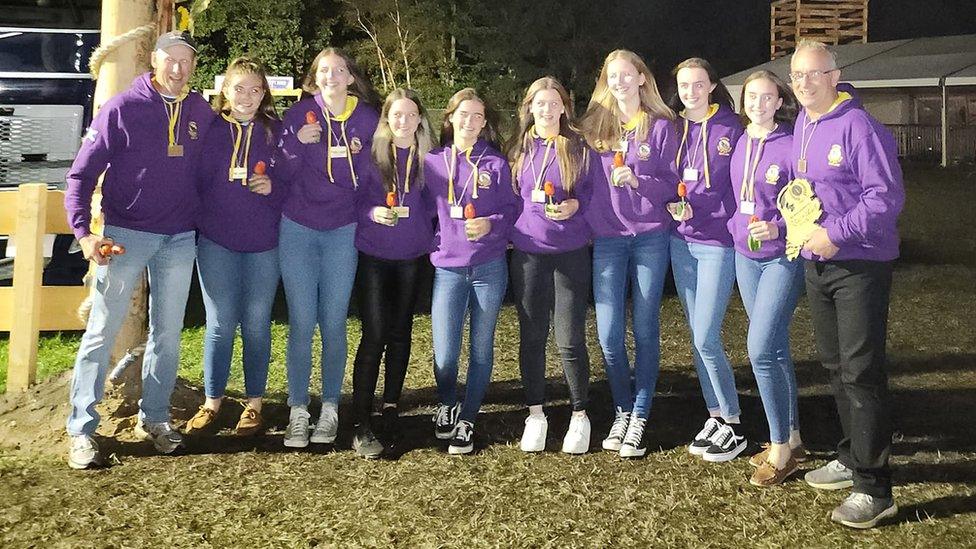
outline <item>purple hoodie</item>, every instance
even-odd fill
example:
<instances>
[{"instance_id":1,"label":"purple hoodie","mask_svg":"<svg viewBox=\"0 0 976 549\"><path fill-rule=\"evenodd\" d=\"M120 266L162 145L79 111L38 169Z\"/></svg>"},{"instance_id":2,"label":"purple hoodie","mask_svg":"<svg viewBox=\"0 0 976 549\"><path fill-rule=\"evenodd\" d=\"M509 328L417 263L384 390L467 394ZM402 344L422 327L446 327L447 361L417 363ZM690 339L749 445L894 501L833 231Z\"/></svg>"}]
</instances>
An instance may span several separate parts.
<instances>
[{"instance_id":1,"label":"purple hoodie","mask_svg":"<svg viewBox=\"0 0 976 549\"><path fill-rule=\"evenodd\" d=\"M378 168L371 161L360 182L363 189L359 203L358 221L355 239L356 249L371 256L388 260L400 260L413 259L429 253L432 249L434 239L432 217L422 196L422 182L417 178L422 158L413 159L409 193L404 191L403 186L409 149L398 149L396 167L401 188L397 192L402 195L402 204L398 201L397 205L409 207L409 217L400 217L394 227L376 223L372 218L372 210L379 206L386 207L387 187Z\"/></svg>"},{"instance_id":2,"label":"purple hoodie","mask_svg":"<svg viewBox=\"0 0 976 549\"><path fill-rule=\"evenodd\" d=\"M431 216L437 218L437 229L435 235L435 248L430 257L433 266L443 268L476 266L504 257L513 223L517 214L517 198L512 187L510 167L506 158L485 141L479 140L470 151L471 162L477 162L479 175L472 178L473 170L462 151L456 151L455 197L461 208L473 203L477 217L487 217L491 222L491 231L476 241L468 241L464 230L465 220L452 218L450 214L451 206L448 201L448 173L452 147L448 146L434 149L424 159L425 184L423 195ZM472 191L476 184L478 197L474 199Z\"/></svg>"},{"instance_id":3,"label":"purple hoodie","mask_svg":"<svg viewBox=\"0 0 976 549\"><path fill-rule=\"evenodd\" d=\"M840 250L831 260L858 260L889 261L899 257L899 236L896 223L904 204L904 189L901 169L897 159L897 145L890 131L868 114L852 94L853 88L847 86L839 90L838 103L827 113L807 126L806 172L802 173L794 166L796 176L810 181L816 196L820 199L824 213L819 222L825 228L830 239ZM794 132L793 157L795 162L800 158L801 144L808 118L805 110L799 115ZM820 257L803 250L803 257L820 261Z\"/></svg>"},{"instance_id":4,"label":"purple hoodie","mask_svg":"<svg viewBox=\"0 0 976 549\"><path fill-rule=\"evenodd\" d=\"M272 192L266 196L254 193L239 180L229 181L229 172L233 150L235 130L230 122L218 116L213 122L204 142L197 177L197 185L200 193L201 205L198 225L201 235L227 249L238 252L264 252L277 247L282 203L287 192L283 178L278 177L272 161L281 133L280 123L274 122L270 138L263 123L257 122L252 135L247 159L248 178L254 173L254 167L260 160L266 163L268 176L272 181ZM241 148L246 147L243 138ZM243 135L247 137L247 126Z\"/></svg>"},{"instance_id":5,"label":"purple hoodie","mask_svg":"<svg viewBox=\"0 0 976 549\"><path fill-rule=\"evenodd\" d=\"M131 87L107 101L97 114L82 141L80 149L66 177L67 189L64 202L69 225L78 239L91 233L91 199L99 176L104 172L101 206L106 224L144 232L170 235L193 230L195 226L195 215L199 202L194 182L194 176L201 147L214 116L213 111L198 93L189 93L183 101L176 131L176 142L183 147L183 155L175 158L168 155L168 119L166 106L151 82L151 73L145 73L135 79Z\"/></svg>"},{"instance_id":6,"label":"purple hoodie","mask_svg":"<svg viewBox=\"0 0 976 549\"><path fill-rule=\"evenodd\" d=\"M551 147L545 167L542 166L547 144L544 139L535 137L531 152L524 158L521 172L517 177L521 200L520 211L510 238L516 250L536 254L548 254L572 251L587 245L590 239L591 231L584 217L591 195L593 169L599 166L597 159L584 148L583 165L570 194L565 190L555 147ZM545 214L545 204L532 201L532 193L536 183L536 178L540 178L540 188L544 187L545 182L551 182L554 190L553 203L557 204L570 198L579 200L579 209L571 218L561 221L550 220Z\"/></svg>"},{"instance_id":7,"label":"purple hoodie","mask_svg":"<svg viewBox=\"0 0 976 549\"><path fill-rule=\"evenodd\" d=\"M284 128L279 157L276 161L276 167L289 186L289 194L283 206L283 215L306 227L322 231L333 229L356 222L357 188L346 156L333 158L331 163L334 182L330 180L327 167L329 158L328 135L331 126L334 146L342 137L342 123L334 120L327 124L322 113L321 96L316 94L292 105L285 114L283 122ZM372 137L378 123L378 112L371 106L360 101L345 123L345 134L352 147L352 162L357 178L365 173L367 164L371 163L370 152ZM319 124L324 127L319 143L301 144L296 134L306 123L306 112L315 112Z\"/></svg>"},{"instance_id":8,"label":"purple hoodie","mask_svg":"<svg viewBox=\"0 0 976 549\"><path fill-rule=\"evenodd\" d=\"M754 196L755 208L754 213L760 220L775 223L779 230L779 237L775 240L762 241L759 251L753 252L748 249L748 226L751 215L742 212L740 207L728 220L727 227L731 234L736 252L752 259L769 259L785 254L785 223L776 205L778 193L793 178L792 149L793 140L791 127L779 124L764 140L755 171ZM748 134L744 132L736 145L730 162L731 190L734 197L739 199L744 177L744 165ZM759 139L752 139L750 169L756 158Z\"/></svg>"},{"instance_id":9,"label":"purple hoodie","mask_svg":"<svg viewBox=\"0 0 976 549\"><path fill-rule=\"evenodd\" d=\"M677 170L678 175L684 180L684 170L690 168L698 170L698 181L685 180L687 192L686 201L692 206L693 218L676 225L675 233L686 241L715 246L732 247L733 243L727 225L728 219L737 212L738 195L732 192L729 167L733 149L744 130L739 118L728 105L718 105L718 110L704 121L688 124L688 133ZM685 118L679 117L677 124L679 140L684 131ZM707 138L704 152L699 141L704 124L706 128ZM706 186L705 153L708 158L708 186Z\"/></svg>"},{"instance_id":10,"label":"purple hoodie","mask_svg":"<svg viewBox=\"0 0 976 549\"><path fill-rule=\"evenodd\" d=\"M676 188L677 180L673 167L678 145L671 121L662 118L654 121L648 133L646 140L638 143L633 139L629 141L624 161L633 170L639 181L638 189L613 186L610 180L615 152L593 153L590 162L593 166L592 177L592 196L585 215L595 238L630 236L653 231L667 230L672 225L672 219L666 208L667 203L676 199Z\"/></svg>"}]
</instances>

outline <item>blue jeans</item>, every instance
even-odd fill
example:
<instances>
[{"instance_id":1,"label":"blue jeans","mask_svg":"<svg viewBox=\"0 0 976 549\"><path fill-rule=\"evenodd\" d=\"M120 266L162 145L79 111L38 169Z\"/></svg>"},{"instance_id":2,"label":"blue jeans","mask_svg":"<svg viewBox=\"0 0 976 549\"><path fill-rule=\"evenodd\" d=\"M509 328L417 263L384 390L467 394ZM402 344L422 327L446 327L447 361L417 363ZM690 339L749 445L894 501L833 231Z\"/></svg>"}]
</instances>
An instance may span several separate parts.
<instances>
[{"instance_id":1,"label":"blue jeans","mask_svg":"<svg viewBox=\"0 0 976 549\"><path fill-rule=\"evenodd\" d=\"M105 379L114 341L129 310L133 290L148 266L149 294L149 331L143 359L142 376L142 397L139 402L141 420L150 423L167 422L170 418L170 399L175 383L179 366L180 338L196 249L194 231L171 235L162 235L107 225L103 234L126 248L126 253L113 258L109 264L96 269L95 292L91 293L92 307L76 358L70 396L72 410L67 421L68 435L91 435L95 433L100 419L95 407L103 398Z\"/></svg>"},{"instance_id":2,"label":"blue jeans","mask_svg":"<svg viewBox=\"0 0 976 549\"><path fill-rule=\"evenodd\" d=\"M721 336L722 325L735 278L734 248L691 243L679 238L671 237L671 261L677 292L686 314L692 337L694 361L706 406L711 415L720 414L724 419L736 418L741 414L732 368L727 358Z\"/></svg>"},{"instance_id":3,"label":"blue jeans","mask_svg":"<svg viewBox=\"0 0 976 549\"><path fill-rule=\"evenodd\" d=\"M197 260L199 277L206 311L207 326L204 341L204 385L207 398L220 398L224 395L230 371L236 330L240 324L243 349L243 368L247 398L262 397L265 392L271 348L271 313L280 276L277 248L259 253L235 252L201 236L198 245Z\"/></svg>"},{"instance_id":4,"label":"blue jeans","mask_svg":"<svg viewBox=\"0 0 976 549\"><path fill-rule=\"evenodd\" d=\"M354 246L355 223L325 231L308 228L283 216L280 227L279 250L281 274L288 307L289 325L286 366L288 385L288 406L307 406L309 402L309 389L312 356L311 349L314 330L317 323L321 334L322 401L338 403L347 359L347 313L358 261L358 253Z\"/></svg>"},{"instance_id":5,"label":"blue jeans","mask_svg":"<svg viewBox=\"0 0 976 549\"><path fill-rule=\"evenodd\" d=\"M664 280L667 274L669 237L667 231L656 231L630 236L595 238L593 249L593 286L597 327L607 376L615 406L644 418L648 417L660 367L660 308ZM632 289L632 329L635 342L633 381L625 344L626 322L626 299L628 283Z\"/></svg>"},{"instance_id":6,"label":"blue jeans","mask_svg":"<svg viewBox=\"0 0 976 549\"><path fill-rule=\"evenodd\" d=\"M463 326L466 312L470 311L469 362L466 379L466 391L459 418L474 423L491 378L494 354L493 349L496 322L508 284L508 267L504 257L478 266L455 268L436 268L432 297L431 317L435 364L435 376L439 400L443 405L452 406L457 403L457 377Z\"/></svg>"},{"instance_id":7,"label":"blue jeans","mask_svg":"<svg viewBox=\"0 0 976 549\"><path fill-rule=\"evenodd\" d=\"M754 260L736 252L735 257L736 275L739 291L749 319L747 346L748 352L770 429L771 443L782 444L789 442L790 428L798 428L797 393L794 365L790 352L789 337L789 327L800 293L804 287L802 260L790 261L784 256L761 260Z\"/></svg>"}]
</instances>

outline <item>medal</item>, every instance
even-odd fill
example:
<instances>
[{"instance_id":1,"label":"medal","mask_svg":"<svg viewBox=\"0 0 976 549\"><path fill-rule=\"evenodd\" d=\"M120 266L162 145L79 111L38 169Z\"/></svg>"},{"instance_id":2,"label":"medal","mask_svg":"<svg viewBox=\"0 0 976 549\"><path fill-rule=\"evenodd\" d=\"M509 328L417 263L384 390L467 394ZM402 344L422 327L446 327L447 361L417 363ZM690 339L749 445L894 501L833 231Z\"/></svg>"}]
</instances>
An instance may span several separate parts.
<instances>
[{"instance_id":1,"label":"medal","mask_svg":"<svg viewBox=\"0 0 976 549\"><path fill-rule=\"evenodd\" d=\"M755 212L755 202L745 200L740 202L740 213L746 215L753 215Z\"/></svg>"},{"instance_id":2,"label":"medal","mask_svg":"<svg viewBox=\"0 0 976 549\"><path fill-rule=\"evenodd\" d=\"M691 181L693 182L698 181L699 175L699 170L692 168L685 168L683 171L683 175L682 179L685 181Z\"/></svg>"},{"instance_id":3,"label":"medal","mask_svg":"<svg viewBox=\"0 0 976 549\"><path fill-rule=\"evenodd\" d=\"M799 158L797 164L797 171L800 173L806 173L807 171L807 160L804 158Z\"/></svg>"},{"instance_id":4,"label":"medal","mask_svg":"<svg viewBox=\"0 0 976 549\"><path fill-rule=\"evenodd\" d=\"M183 157L183 145L174 144L167 147L167 152L169 157Z\"/></svg>"},{"instance_id":5,"label":"medal","mask_svg":"<svg viewBox=\"0 0 976 549\"><path fill-rule=\"evenodd\" d=\"M531 192L531 201L534 203L544 203L546 200L546 195L543 189L533 189Z\"/></svg>"},{"instance_id":6,"label":"medal","mask_svg":"<svg viewBox=\"0 0 976 549\"><path fill-rule=\"evenodd\" d=\"M464 217L463 207L459 205L452 205L450 208L450 217L454 219L463 219Z\"/></svg>"}]
</instances>

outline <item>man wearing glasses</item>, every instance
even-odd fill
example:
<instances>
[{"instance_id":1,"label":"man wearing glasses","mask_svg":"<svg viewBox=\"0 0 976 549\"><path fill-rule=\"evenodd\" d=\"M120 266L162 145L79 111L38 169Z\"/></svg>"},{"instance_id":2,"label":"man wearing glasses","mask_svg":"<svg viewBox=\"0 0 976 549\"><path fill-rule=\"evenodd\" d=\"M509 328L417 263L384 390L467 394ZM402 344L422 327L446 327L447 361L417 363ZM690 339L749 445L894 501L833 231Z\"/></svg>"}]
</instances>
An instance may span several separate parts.
<instances>
[{"instance_id":1,"label":"man wearing glasses","mask_svg":"<svg viewBox=\"0 0 976 549\"><path fill-rule=\"evenodd\" d=\"M792 57L789 77L802 110L795 125L793 151L795 176L809 181L824 210L817 227L803 245L807 291L818 351L823 365L828 369L844 436L838 445L838 459L806 474L805 481L815 488L833 490L853 487L850 496L832 512L831 520L855 528L869 528L898 512L891 492L891 474L888 464L892 433L885 353L887 321L893 262L900 250L896 222L904 202L904 188L893 135L865 111L848 86L837 87L841 75L833 55L821 42L801 41Z\"/></svg>"}]
</instances>

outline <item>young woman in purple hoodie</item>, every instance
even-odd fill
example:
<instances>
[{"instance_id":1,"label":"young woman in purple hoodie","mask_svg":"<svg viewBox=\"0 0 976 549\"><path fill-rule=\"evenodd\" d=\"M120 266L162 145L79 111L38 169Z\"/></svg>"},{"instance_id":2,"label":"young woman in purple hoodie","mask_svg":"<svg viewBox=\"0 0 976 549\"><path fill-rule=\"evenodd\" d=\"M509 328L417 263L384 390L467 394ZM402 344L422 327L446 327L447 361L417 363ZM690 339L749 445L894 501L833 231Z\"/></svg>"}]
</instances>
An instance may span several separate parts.
<instances>
[{"instance_id":1,"label":"young woman in purple hoodie","mask_svg":"<svg viewBox=\"0 0 976 549\"><path fill-rule=\"evenodd\" d=\"M596 153L592 195L584 216L593 231L593 289L598 333L615 408L615 419L602 445L605 450L619 452L621 457L638 458L647 453L645 426L649 416L660 364L660 305L669 259L668 245L671 220L665 205L675 197L673 163L676 147L672 125L674 114L661 98L653 76L641 58L628 50L615 50L605 60L586 113L580 123L583 135ZM632 372L625 347L626 321L626 301L628 285L631 289L633 318L632 327L636 349Z\"/></svg>"},{"instance_id":2,"label":"young woman in purple hoodie","mask_svg":"<svg viewBox=\"0 0 976 549\"><path fill-rule=\"evenodd\" d=\"M386 97L372 145L372 163L362 177L363 196L359 202L359 215L355 243L359 253L359 298L362 335L355 359L353 377L353 399L356 428L353 439L353 449L365 458L377 458L385 449L373 433L370 423L381 358L385 358L385 379L382 411L384 436L391 442L397 437L398 404L410 356L413 313L426 255L431 251L433 243L433 227L422 196L424 186L423 159L432 147L432 134L426 111L416 93L408 89L396 89Z\"/></svg>"},{"instance_id":3,"label":"young woman in purple hoodie","mask_svg":"<svg viewBox=\"0 0 976 549\"><path fill-rule=\"evenodd\" d=\"M474 424L491 377L495 326L509 280L505 254L511 229L517 213L517 199L512 189L511 170L506 158L499 152L496 116L474 89L466 88L454 94L447 104L440 138L441 146L427 154L424 160L425 185L423 191L430 215L437 219L436 246L430 257L435 269L431 317L434 349L435 375L440 406L434 417L436 438L449 441L449 454L467 454L473 451ZM458 404L457 391L458 364L465 316L470 312L470 347L464 404Z\"/></svg>"},{"instance_id":4,"label":"young woman in purple hoodie","mask_svg":"<svg viewBox=\"0 0 976 549\"><path fill-rule=\"evenodd\" d=\"M379 118L375 106L380 101L371 84L350 56L335 48L326 48L315 57L302 88L312 95L295 103L285 114L280 160L281 178L289 183L290 192L284 204L280 232L280 262L289 315L289 336L287 353L288 404L291 408L289 424L284 437L284 446L300 448L312 443L333 443L336 437L338 424L338 406L347 354L346 316L357 267L358 254L354 245L360 178L367 170L372 139ZM313 432L309 437L309 388L312 358L311 347L315 325L320 327L322 346L322 407Z\"/></svg>"},{"instance_id":5,"label":"young woman in purple hoodie","mask_svg":"<svg viewBox=\"0 0 976 549\"><path fill-rule=\"evenodd\" d=\"M235 334L240 324L243 347L243 365L247 403L236 428L239 435L256 434L263 426L261 406L266 384L271 348L271 312L279 280L278 235L284 191L279 179L272 181L273 157L280 139L280 123L262 64L242 56L232 61L226 71L222 88L213 106L218 115L206 135L197 174L197 183L202 205L198 219L197 267L206 311L207 325L204 341L204 381L206 401L184 427L188 435L212 428L222 402L230 370Z\"/></svg>"},{"instance_id":6,"label":"young woman in purple hoodie","mask_svg":"<svg viewBox=\"0 0 976 549\"><path fill-rule=\"evenodd\" d=\"M511 261L512 281L520 323L519 360L526 400L529 412L520 444L522 451L535 452L544 450L549 421L543 412L545 384L545 351L551 316L569 390L573 413L562 446L562 452L579 455L588 451L591 431L586 411L589 381L589 359L585 339L585 323L590 291L591 261L588 245L591 233L583 215L590 200L591 180L590 167L599 165L595 158L591 163L585 141L570 123L573 118L573 105L565 88L555 79L544 76L530 85L519 108L520 125L510 153L515 190L521 197L521 211L512 233L513 252Z\"/></svg>"},{"instance_id":7,"label":"young woman in purple hoodie","mask_svg":"<svg viewBox=\"0 0 976 549\"><path fill-rule=\"evenodd\" d=\"M792 161L793 131L792 124L796 117L797 103L791 91L779 77L769 71L756 71L748 76L743 84L740 106L746 129L735 148L731 162L731 191L739 198L740 210L729 219L728 226L734 242L737 285L749 319L747 348L770 430L770 446L749 460L758 469L749 481L756 486L772 486L782 482L798 468L797 462L805 457L798 429L797 389L789 342L789 327L803 284L803 260L790 261L785 254L785 224L777 206L778 193L793 177Z\"/></svg>"},{"instance_id":8,"label":"young woman in purple hoodie","mask_svg":"<svg viewBox=\"0 0 976 549\"><path fill-rule=\"evenodd\" d=\"M728 219L735 214L738 204L731 188L729 165L734 146L743 132L742 124L735 113L733 100L710 64L705 59L691 58L679 64L673 71L678 85L670 104L681 114L677 126L681 137L676 159L680 200L671 203L667 206L676 223L671 240L671 263L678 296L684 308L692 337L693 357L709 417L688 448L689 452L711 462L723 462L735 458L746 446L746 439L735 432L734 426L739 424L740 410L733 372L721 338L721 329L735 277L733 242L727 226Z\"/></svg>"}]
</instances>

